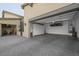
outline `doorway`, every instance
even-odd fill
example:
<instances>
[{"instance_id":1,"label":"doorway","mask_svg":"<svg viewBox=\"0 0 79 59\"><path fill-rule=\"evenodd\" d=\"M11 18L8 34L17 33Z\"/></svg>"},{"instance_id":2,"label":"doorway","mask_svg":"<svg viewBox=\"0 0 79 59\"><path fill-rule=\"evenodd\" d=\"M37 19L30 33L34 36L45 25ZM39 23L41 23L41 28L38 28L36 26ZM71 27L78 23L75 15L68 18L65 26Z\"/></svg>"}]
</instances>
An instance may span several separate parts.
<instances>
[{"instance_id":1,"label":"doorway","mask_svg":"<svg viewBox=\"0 0 79 59\"><path fill-rule=\"evenodd\" d=\"M7 24L3 24L1 25L2 29L2 36L9 35L16 35L17 34L16 25Z\"/></svg>"}]
</instances>

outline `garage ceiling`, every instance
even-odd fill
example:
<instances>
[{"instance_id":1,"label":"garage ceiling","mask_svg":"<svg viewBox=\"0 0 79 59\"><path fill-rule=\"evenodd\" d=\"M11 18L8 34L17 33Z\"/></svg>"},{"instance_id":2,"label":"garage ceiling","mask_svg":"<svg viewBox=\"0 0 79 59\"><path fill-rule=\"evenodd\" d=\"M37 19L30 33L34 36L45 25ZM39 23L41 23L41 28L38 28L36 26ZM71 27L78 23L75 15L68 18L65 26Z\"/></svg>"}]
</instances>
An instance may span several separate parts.
<instances>
[{"instance_id":1,"label":"garage ceiling","mask_svg":"<svg viewBox=\"0 0 79 59\"><path fill-rule=\"evenodd\" d=\"M56 10L54 11L52 11L43 15L38 16L31 19L30 18L30 22L33 22L42 23L42 24L51 22L56 21L66 20L70 20L73 16L76 10L77 12L79 9L79 4L78 3L74 3L70 5Z\"/></svg>"},{"instance_id":2,"label":"garage ceiling","mask_svg":"<svg viewBox=\"0 0 79 59\"><path fill-rule=\"evenodd\" d=\"M35 22L44 24L45 23L49 23L55 21L59 21L66 20L70 20L73 16L75 12L71 12L69 13L64 14L57 16L48 18L36 21Z\"/></svg>"}]
</instances>

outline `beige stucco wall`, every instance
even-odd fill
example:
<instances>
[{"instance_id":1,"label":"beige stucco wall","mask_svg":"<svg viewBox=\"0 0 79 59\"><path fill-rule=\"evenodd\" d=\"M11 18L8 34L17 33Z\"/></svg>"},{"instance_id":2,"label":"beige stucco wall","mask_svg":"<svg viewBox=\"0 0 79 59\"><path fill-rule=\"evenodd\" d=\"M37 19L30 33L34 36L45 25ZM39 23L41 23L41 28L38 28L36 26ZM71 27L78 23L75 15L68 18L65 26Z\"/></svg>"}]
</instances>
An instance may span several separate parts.
<instances>
[{"instance_id":1,"label":"beige stucco wall","mask_svg":"<svg viewBox=\"0 0 79 59\"><path fill-rule=\"evenodd\" d=\"M17 35L21 36L20 35L20 30L19 32L20 26L20 20L6 20L2 19L4 20L0 20L0 25L3 24L10 24L18 26L17 27ZM1 32L1 25L0 27L0 34Z\"/></svg>"},{"instance_id":2,"label":"beige stucco wall","mask_svg":"<svg viewBox=\"0 0 79 59\"><path fill-rule=\"evenodd\" d=\"M60 8L64 7L65 6L70 5L67 3L36 3L32 5L34 6L33 7L27 6L24 8L24 15L28 18L32 18L46 13L57 9Z\"/></svg>"},{"instance_id":3,"label":"beige stucco wall","mask_svg":"<svg viewBox=\"0 0 79 59\"><path fill-rule=\"evenodd\" d=\"M22 18L20 17L15 15L7 12L4 13L4 18Z\"/></svg>"},{"instance_id":4,"label":"beige stucco wall","mask_svg":"<svg viewBox=\"0 0 79 59\"><path fill-rule=\"evenodd\" d=\"M70 4L64 3L35 3L34 2L33 7L27 6L24 7L24 21L26 24L26 26L24 26L24 34L23 32L24 36L29 37L30 31L29 32L29 27L30 23L29 25L29 19L30 19L37 16L44 14L48 12L53 11L59 8L69 5Z\"/></svg>"}]
</instances>

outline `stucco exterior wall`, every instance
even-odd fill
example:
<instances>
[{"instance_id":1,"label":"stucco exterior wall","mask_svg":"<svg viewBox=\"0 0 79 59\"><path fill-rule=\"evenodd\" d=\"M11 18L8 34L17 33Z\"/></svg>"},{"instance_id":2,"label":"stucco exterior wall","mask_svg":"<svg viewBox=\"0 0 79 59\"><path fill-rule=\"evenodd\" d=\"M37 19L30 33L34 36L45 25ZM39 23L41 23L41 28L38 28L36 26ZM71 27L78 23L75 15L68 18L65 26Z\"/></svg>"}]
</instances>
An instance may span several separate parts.
<instances>
[{"instance_id":1,"label":"stucco exterior wall","mask_svg":"<svg viewBox=\"0 0 79 59\"><path fill-rule=\"evenodd\" d=\"M1 29L1 23L0 25L0 37L2 32Z\"/></svg>"},{"instance_id":2,"label":"stucco exterior wall","mask_svg":"<svg viewBox=\"0 0 79 59\"><path fill-rule=\"evenodd\" d=\"M24 7L24 21L26 25L25 27L24 25L24 34L23 32L24 36L29 37L30 33L29 29L30 30L29 28L30 24L29 23L29 19L30 19L37 16L47 13L51 11L53 11L59 8L69 5L70 4L64 3L58 3L60 4L56 3L35 3L34 2L33 7L27 6Z\"/></svg>"},{"instance_id":3,"label":"stucco exterior wall","mask_svg":"<svg viewBox=\"0 0 79 59\"><path fill-rule=\"evenodd\" d=\"M4 18L22 18L20 17L15 15L7 12L4 13Z\"/></svg>"},{"instance_id":4,"label":"stucco exterior wall","mask_svg":"<svg viewBox=\"0 0 79 59\"><path fill-rule=\"evenodd\" d=\"M27 6L24 8L24 12L26 17L30 19L31 18L44 14L48 12L53 11L57 9L61 8L65 6L69 5L71 4L65 3L37 3L33 4L33 7Z\"/></svg>"}]
</instances>

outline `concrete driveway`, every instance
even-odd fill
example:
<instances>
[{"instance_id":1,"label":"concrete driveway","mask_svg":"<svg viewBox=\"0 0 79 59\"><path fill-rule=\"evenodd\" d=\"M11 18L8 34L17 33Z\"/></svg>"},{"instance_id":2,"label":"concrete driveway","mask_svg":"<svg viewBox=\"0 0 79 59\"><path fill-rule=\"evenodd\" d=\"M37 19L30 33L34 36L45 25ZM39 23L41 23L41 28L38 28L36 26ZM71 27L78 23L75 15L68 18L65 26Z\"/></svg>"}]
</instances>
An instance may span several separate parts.
<instances>
[{"instance_id":1,"label":"concrete driveway","mask_svg":"<svg viewBox=\"0 0 79 59\"><path fill-rule=\"evenodd\" d=\"M79 40L75 39L73 39L73 38L69 36L59 35L41 35L39 36L38 36L31 38L28 39L23 37L15 36L8 36L0 37L0 56L75 56L79 55Z\"/></svg>"}]
</instances>

